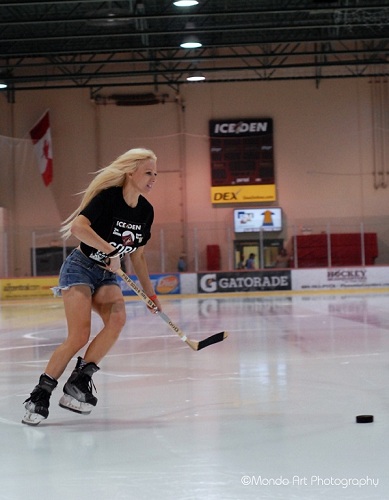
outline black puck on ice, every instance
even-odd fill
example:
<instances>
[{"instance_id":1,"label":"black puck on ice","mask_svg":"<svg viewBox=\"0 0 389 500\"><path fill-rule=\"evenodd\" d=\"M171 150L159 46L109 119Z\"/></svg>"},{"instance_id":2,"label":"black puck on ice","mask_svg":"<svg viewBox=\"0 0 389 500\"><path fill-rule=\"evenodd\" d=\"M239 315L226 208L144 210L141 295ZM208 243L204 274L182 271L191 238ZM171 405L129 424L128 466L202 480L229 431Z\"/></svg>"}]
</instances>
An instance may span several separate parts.
<instances>
[{"instance_id":1,"label":"black puck on ice","mask_svg":"<svg viewBox=\"0 0 389 500\"><path fill-rule=\"evenodd\" d=\"M374 416L372 415L359 415L357 416L356 417L356 423L372 423L374 420Z\"/></svg>"}]
</instances>

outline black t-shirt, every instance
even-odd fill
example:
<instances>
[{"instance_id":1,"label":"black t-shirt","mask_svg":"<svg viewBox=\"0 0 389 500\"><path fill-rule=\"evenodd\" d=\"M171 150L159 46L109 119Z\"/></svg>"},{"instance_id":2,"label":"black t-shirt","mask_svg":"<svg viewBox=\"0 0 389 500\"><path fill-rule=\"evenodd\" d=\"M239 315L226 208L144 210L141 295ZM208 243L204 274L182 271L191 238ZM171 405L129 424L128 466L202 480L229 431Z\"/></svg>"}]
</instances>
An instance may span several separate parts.
<instances>
[{"instance_id":1,"label":"black t-shirt","mask_svg":"<svg viewBox=\"0 0 389 500\"><path fill-rule=\"evenodd\" d=\"M113 187L104 190L94 197L91 201L80 213L90 221L93 230L106 241L119 250L120 257L127 253L131 253L141 246L145 245L151 236L151 228L154 217L154 213L152 205L143 196L139 196L137 207L129 207L123 198L122 187ZM81 242L80 247L83 253L90 258L99 262L103 262L106 257L106 254Z\"/></svg>"}]
</instances>

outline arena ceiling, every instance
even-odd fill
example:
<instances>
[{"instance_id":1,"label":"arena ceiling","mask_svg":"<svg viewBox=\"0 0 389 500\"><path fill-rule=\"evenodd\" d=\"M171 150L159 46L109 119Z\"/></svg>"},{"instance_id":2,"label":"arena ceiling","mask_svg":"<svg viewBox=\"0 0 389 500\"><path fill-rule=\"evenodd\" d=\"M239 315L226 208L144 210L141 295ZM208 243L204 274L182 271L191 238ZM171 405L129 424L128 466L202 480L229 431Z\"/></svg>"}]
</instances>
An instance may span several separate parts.
<instances>
[{"instance_id":1,"label":"arena ceiling","mask_svg":"<svg viewBox=\"0 0 389 500\"><path fill-rule=\"evenodd\" d=\"M204 83L214 83L269 80L314 79L387 76L389 72L389 0L199 0L198 6L176 7L172 0L82 1L10 1L0 2L0 78L8 83L8 91L62 88L89 88L95 93L106 87L116 88L150 86L156 91L162 84L177 89L190 77L200 72L205 78ZM186 49L180 47L183 37L195 35L202 43L202 47Z\"/></svg>"}]
</instances>

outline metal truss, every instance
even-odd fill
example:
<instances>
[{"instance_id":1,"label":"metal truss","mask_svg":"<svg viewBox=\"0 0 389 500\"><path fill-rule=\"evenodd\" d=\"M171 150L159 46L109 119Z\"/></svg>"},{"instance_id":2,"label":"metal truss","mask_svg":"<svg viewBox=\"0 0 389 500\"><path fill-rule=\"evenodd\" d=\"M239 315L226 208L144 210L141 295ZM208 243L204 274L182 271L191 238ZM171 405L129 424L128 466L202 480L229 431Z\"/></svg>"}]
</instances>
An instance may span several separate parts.
<instances>
[{"instance_id":1,"label":"metal truss","mask_svg":"<svg viewBox=\"0 0 389 500\"><path fill-rule=\"evenodd\" d=\"M83 1L9 1L0 3L0 78L6 81L12 91L63 88L89 88L94 95L105 87L150 87L155 90L166 85L176 90L183 84L187 84L187 76L200 71L205 77L205 83L272 80L338 78L387 76L389 72L389 0L338 0L334 1L310 0L200 0L197 6L184 9L176 7L170 0L136 0L109 2L87 0ZM182 49L179 42L187 35L194 35L202 41L202 47L194 49Z\"/></svg>"}]
</instances>

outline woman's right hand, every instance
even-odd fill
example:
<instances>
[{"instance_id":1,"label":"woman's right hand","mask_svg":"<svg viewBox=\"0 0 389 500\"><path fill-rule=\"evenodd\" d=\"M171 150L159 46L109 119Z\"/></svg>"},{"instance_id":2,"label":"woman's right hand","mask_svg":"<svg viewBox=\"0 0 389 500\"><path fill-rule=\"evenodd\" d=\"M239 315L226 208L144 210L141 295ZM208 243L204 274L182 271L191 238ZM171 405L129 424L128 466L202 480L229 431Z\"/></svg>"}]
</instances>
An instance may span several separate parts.
<instances>
[{"instance_id":1,"label":"woman's right hand","mask_svg":"<svg viewBox=\"0 0 389 500\"><path fill-rule=\"evenodd\" d=\"M107 267L111 272L115 273L118 269L119 270L121 266L120 261L120 257L119 255L115 255L115 256L108 258L110 259L108 265L107 263Z\"/></svg>"}]
</instances>

